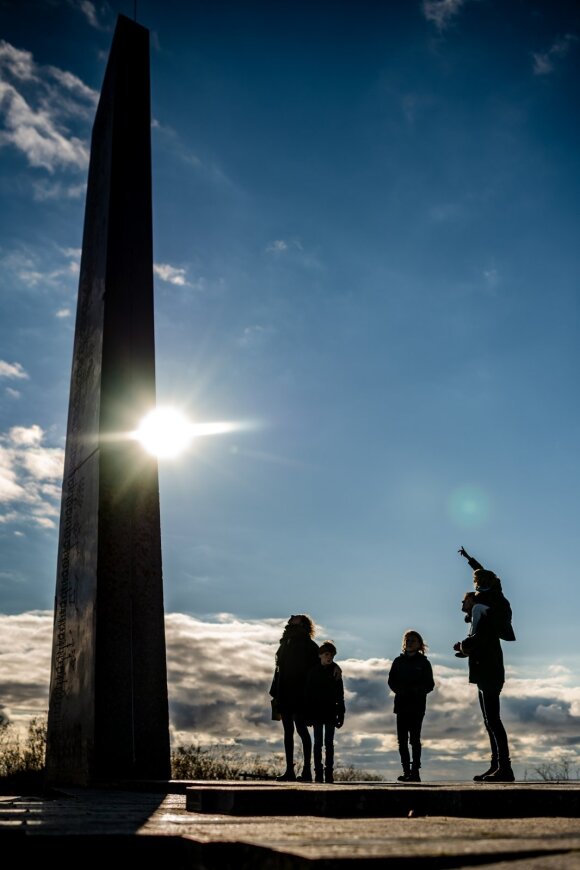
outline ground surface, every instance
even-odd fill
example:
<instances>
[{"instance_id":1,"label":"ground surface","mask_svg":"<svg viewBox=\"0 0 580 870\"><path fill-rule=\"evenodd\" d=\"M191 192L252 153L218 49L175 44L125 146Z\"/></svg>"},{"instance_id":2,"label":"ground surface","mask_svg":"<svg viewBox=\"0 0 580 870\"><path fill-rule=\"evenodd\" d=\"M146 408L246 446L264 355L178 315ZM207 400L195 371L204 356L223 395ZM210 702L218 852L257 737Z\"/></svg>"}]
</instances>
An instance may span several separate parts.
<instances>
[{"instance_id":1,"label":"ground surface","mask_svg":"<svg viewBox=\"0 0 580 870\"><path fill-rule=\"evenodd\" d=\"M273 799L274 815L242 815L187 811L185 789L206 789L207 783L179 785L179 794L148 791L66 789L49 797L4 796L0 798L0 841L4 852L15 846L24 866L42 861L73 859L82 867L112 867L128 859L164 861L170 870L217 868L269 868L348 867L369 863L375 866L450 867L493 866L495 870L529 868L533 870L580 869L580 820L576 809L580 786L486 786L491 799L500 804L503 789L510 789L525 802L524 787L531 792L543 792L546 815L519 817L484 818L438 815L436 806L444 800L445 789L458 789L457 784L429 786L429 814L383 817L308 815L280 815ZM563 816L553 814L553 799L564 791L569 794L569 811ZM313 787L323 796L332 786L285 785L279 788L293 792L296 798ZM216 792L232 789L232 783L211 785ZM400 787L383 785L385 800ZM362 786L352 788L353 807L360 798L355 794ZM240 785L237 790L247 792L249 787Z\"/></svg>"}]
</instances>

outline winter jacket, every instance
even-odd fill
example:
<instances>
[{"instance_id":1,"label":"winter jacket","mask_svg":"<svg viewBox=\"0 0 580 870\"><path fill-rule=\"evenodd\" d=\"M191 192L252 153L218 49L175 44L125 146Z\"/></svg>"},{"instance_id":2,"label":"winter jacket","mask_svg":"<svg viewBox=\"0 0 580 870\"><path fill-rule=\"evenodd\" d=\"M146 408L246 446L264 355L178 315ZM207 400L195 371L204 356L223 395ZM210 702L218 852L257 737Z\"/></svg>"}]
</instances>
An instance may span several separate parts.
<instances>
[{"instance_id":1,"label":"winter jacket","mask_svg":"<svg viewBox=\"0 0 580 870\"><path fill-rule=\"evenodd\" d=\"M270 689L270 695L277 700L277 706L281 713L304 713L306 680L308 672L319 663L318 652L318 646L305 631L286 632L280 642L276 657L276 667Z\"/></svg>"},{"instance_id":2,"label":"winter jacket","mask_svg":"<svg viewBox=\"0 0 580 870\"><path fill-rule=\"evenodd\" d=\"M306 695L305 699L306 723L310 725L319 723L342 724L345 716L344 690L342 677L336 675L336 670L333 664L323 666L320 662L308 672L306 683Z\"/></svg>"},{"instance_id":3,"label":"winter jacket","mask_svg":"<svg viewBox=\"0 0 580 870\"><path fill-rule=\"evenodd\" d=\"M433 673L430 661L422 654L409 655L402 653L393 660L388 679L388 685L395 694L394 713L415 714L424 713L426 708L426 695L434 689Z\"/></svg>"},{"instance_id":4,"label":"winter jacket","mask_svg":"<svg viewBox=\"0 0 580 870\"><path fill-rule=\"evenodd\" d=\"M491 608L480 616L475 631L461 642L461 652L467 655L469 660L469 682L474 683L481 687L491 688L499 692L505 681L505 673L501 643L491 616L492 612Z\"/></svg>"}]
</instances>

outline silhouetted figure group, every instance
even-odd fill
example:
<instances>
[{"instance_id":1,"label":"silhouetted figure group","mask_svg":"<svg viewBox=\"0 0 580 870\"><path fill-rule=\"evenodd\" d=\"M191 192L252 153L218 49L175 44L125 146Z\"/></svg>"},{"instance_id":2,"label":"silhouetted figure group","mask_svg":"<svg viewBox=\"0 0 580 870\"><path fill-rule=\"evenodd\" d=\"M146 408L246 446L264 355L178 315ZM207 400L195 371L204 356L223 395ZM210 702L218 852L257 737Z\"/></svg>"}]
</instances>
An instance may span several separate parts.
<instances>
[{"instance_id":1,"label":"silhouetted figure group","mask_svg":"<svg viewBox=\"0 0 580 870\"><path fill-rule=\"evenodd\" d=\"M314 782L334 783L334 731L343 726L345 715L344 689L341 669L334 660L337 650L333 642L328 640L318 646L314 640L314 623L308 615L291 615L284 630L276 655L276 666L270 690L274 717L283 720L286 769L277 779L282 782L312 782L312 753L314 757ZM507 735L500 716L500 694L506 681L501 640L514 641L511 605L503 594L501 582L495 573L486 569L461 546L459 552L473 570L474 590L464 593L462 610L470 627L467 637L455 643L453 648L457 657L468 659L469 682L477 685L479 702L491 749L490 768L472 778L477 782L513 782L515 778L512 769ZM404 632L401 653L393 660L387 682L394 695L397 740L403 773L397 779L401 782L420 782L422 725L425 716L427 695L435 688L432 666L426 654L427 646L418 630L410 629ZM303 759L302 773L296 776L294 764L294 731L302 741ZM313 726L314 748L313 752L309 726Z\"/></svg>"},{"instance_id":2,"label":"silhouetted figure group","mask_svg":"<svg viewBox=\"0 0 580 870\"><path fill-rule=\"evenodd\" d=\"M284 630L276 656L276 666L270 692L283 722L286 768L283 774L277 777L278 781L312 782L312 743L308 726L314 726L314 769L316 782L334 782L334 729L342 727L345 715L344 694L341 668L333 661L337 649L330 640L319 646L313 641L314 625L309 615L301 614L291 616ZM302 741L303 756L302 774L296 776L294 766L294 729ZM323 768L322 755L323 743L325 750L325 763Z\"/></svg>"}]
</instances>

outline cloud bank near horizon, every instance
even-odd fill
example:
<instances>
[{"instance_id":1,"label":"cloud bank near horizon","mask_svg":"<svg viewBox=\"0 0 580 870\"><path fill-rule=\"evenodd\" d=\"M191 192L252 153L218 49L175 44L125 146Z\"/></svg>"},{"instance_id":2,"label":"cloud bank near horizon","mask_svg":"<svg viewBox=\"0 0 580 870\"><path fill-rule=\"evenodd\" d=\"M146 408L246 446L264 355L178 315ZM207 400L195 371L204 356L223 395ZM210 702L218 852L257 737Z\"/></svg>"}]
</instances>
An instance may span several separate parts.
<instances>
[{"instance_id":1,"label":"cloud bank near horizon","mask_svg":"<svg viewBox=\"0 0 580 870\"><path fill-rule=\"evenodd\" d=\"M229 745L252 754L279 754L282 750L281 724L270 719L269 689L277 645L285 620L279 618L252 620L225 613L203 618L180 613L166 614L168 674L172 747L193 743ZM547 762L569 758L573 768L580 760L580 688L572 671L560 665L547 666L541 676L532 678L511 670L502 697L502 708L518 778ZM468 685L466 669L450 666L431 656L437 689L429 696L423 731L425 780L469 778L488 760L489 748L478 707L475 687ZM379 773L388 779L396 775L399 766L392 698L386 684L391 661L385 658L343 659L339 657L344 676L347 714L344 728L337 735L337 762ZM3 700L0 713L24 730L30 718L47 714L53 615L45 610L13 615L0 615L0 695Z\"/></svg>"}]
</instances>

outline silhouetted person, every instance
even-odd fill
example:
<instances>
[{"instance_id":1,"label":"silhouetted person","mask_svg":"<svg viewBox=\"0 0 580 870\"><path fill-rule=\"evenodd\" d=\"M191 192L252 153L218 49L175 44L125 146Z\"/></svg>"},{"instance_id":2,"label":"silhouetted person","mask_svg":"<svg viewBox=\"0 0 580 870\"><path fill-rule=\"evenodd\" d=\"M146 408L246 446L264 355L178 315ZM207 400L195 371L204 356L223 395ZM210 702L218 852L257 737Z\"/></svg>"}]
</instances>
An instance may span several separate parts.
<instances>
[{"instance_id":1,"label":"silhouetted person","mask_svg":"<svg viewBox=\"0 0 580 870\"><path fill-rule=\"evenodd\" d=\"M495 782L513 782L515 778L511 765L507 735L500 717L500 696L505 680L505 673L501 643L496 626L491 615L493 608L477 602L477 592L468 592L463 596L462 609L471 625L470 633L464 640L455 644L453 648L459 657L468 657L469 675L469 682L477 685L479 701L484 723L489 736L491 751L490 767L484 773L474 776L474 781Z\"/></svg>"},{"instance_id":2,"label":"silhouetted person","mask_svg":"<svg viewBox=\"0 0 580 870\"><path fill-rule=\"evenodd\" d=\"M345 714L344 691L342 677L336 675L334 659L337 651L335 645L330 641L325 641L319 648L318 653L319 663L308 672L306 684L306 714L308 724L313 724L314 742L314 758L315 782L334 783L334 743L335 729L343 726ZM325 749L324 768L322 760L322 750L323 744Z\"/></svg>"},{"instance_id":3,"label":"silhouetted person","mask_svg":"<svg viewBox=\"0 0 580 870\"><path fill-rule=\"evenodd\" d=\"M466 559L473 570L473 581L477 605L485 605L489 610L488 615L496 630L500 639L508 641L515 641L515 634L512 625L512 612L510 604L503 592L500 578L493 572L484 568L475 558L469 555L462 546L457 552Z\"/></svg>"},{"instance_id":4,"label":"silhouetted person","mask_svg":"<svg viewBox=\"0 0 580 870\"><path fill-rule=\"evenodd\" d=\"M402 640L402 652L393 661L388 678L388 685L395 694L394 707L397 724L397 737L403 772L397 781L408 782L420 782L421 754L421 729L426 710L426 697L434 688L432 667L426 656L427 647L421 635L416 630L406 630ZM412 761L409 752L409 742L412 750Z\"/></svg>"},{"instance_id":5,"label":"silhouetted person","mask_svg":"<svg viewBox=\"0 0 580 870\"><path fill-rule=\"evenodd\" d=\"M305 691L308 672L318 663L318 645L313 641L314 623L309 616L302 614L291 616L284 630L276 656L276 667L269 695L276 699L278 709L282 717L286 766L284 773L276 778L280 781L293 781L312 782L311 760L312 742L305 719ZM301 776L296 777L294 766L294 728L302 741L303 753L303 768Z\"/></svg>"}]
</instances>

